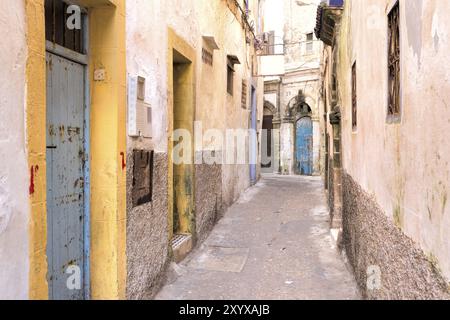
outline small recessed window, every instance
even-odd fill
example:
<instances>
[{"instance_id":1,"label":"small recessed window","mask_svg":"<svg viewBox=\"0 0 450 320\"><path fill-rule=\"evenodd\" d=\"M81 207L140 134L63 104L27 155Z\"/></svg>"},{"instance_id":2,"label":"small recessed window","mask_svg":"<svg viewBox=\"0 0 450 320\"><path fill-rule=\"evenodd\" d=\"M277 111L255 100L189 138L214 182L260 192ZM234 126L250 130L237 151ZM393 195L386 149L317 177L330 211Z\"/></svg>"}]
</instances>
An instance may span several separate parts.
<instances>
[{"instance_id":1,"label":"small recessed window","mask_svg":"<svg viewBox=\"0 0 450 320\"><path fill-rule=\"evenodd\" d=\"M247 109L247 93L248 91L247 82L248 81L244 80L242 82L242 96L241 105L243 109Z\"/></svg>"},{"instance_id":2,"label":"small recessed window","mask_svg":"<svg viewBox=\"0 0 450 320\"><path fill-rule=\"evenodd\" d=\"M227 90L228 94L233 95L234 77L234 71L232 67L228 66L227 67Z\"/></svg>"},{"instance_id":3,"label":"small recessed window","mask_svg":"<svg viewBox=\"0 0 450 320\"><path fill-rule=\"evenodd\" d=\"M227 92L231 95L233 95L234 87L234 76L235 70L234 66L237 64L240 64L240 61L238 57L234 55L228 55L227 58Z\"/></svg>"},{"instance_id":4,"label":"small recessed window","mask_svg":"<svg viewBox=\"0 0 450 320\"><path fill-rule=\"evenodd\" d=\"M204 63L210 66L213 66L213 53L207 49L206 48L202 48L202 59L203 63Z\"/></svg>"},{"instance_id":5,"label":"small recessed window","mask_svg":"<svg viewBox=\"0 0 450 320\"><path fill-rule=\"evenodd\" d=\"M313 49L314 42L314 38L313 33L308 33L306 36L306 52L308 53L312 53Z\"/></svg>"}]
</instances>

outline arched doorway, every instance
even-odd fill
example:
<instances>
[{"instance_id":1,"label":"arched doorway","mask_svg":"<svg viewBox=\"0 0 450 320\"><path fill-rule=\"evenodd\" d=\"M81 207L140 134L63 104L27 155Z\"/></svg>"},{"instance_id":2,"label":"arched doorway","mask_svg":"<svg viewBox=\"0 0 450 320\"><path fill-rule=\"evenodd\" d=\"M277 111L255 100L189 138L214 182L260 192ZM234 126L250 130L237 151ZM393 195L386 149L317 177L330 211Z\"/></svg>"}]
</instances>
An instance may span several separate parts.
<instances>
[{"instance_id":1,"label":"arched doorway","mask_svg":"<svg viewBox=\"0 0 450 320\"><path fill-rule=\"evenodd\" d=\"M298 174L303 175L313 175L313 125L311 117L306 116L299 119L296 124L296 164L296 170Z\"/></svg>"},{"instance_id":2,"label":"arched doorway","mask_svg":"<svg viewBox=\"0 0 450 320\"><path fill-rule=\"evenodd\" d=\"M277 111L273 104L265 100L264 105L264 110L262 127L263 131L262 133L261 164L261 168L263 173L274 173L276 165L275 160L275 143L274 120L276 117L276 113Z\"/></svg>"}]
</instances>

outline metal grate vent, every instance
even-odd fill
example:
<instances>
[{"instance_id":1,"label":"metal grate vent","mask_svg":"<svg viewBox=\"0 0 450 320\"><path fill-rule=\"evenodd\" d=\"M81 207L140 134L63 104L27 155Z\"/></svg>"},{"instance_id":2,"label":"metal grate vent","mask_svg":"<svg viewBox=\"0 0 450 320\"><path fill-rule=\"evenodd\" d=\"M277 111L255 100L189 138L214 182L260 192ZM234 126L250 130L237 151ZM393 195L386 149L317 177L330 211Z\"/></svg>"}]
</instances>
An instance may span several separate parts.
<instances>
[{"instance_id":1,"label":"metal grate vent","mask_svg":"<svg viewBox=\"0 0 450 320\"><path fill-rule=\"evenodd\" d=\"M176 236L175 234L172 240L172 248L175 248L179 246L189 239L190 235L186 234L177 234Z\"/></svg>"},{"instance_id":2,"label":"metal grate vent","mask_svg":"<svg viewBox=\"0 0 450 320\"><path fill-rule=\"evenodd\" d=\"M45 0L45 20L46 40L78 53L85 54L86 52L86 48L84 48L84 44L86 29L84 21L85 21L87 16L86 12L77 6L71 5L61 0Z\"/></svg>"}]
</instances>

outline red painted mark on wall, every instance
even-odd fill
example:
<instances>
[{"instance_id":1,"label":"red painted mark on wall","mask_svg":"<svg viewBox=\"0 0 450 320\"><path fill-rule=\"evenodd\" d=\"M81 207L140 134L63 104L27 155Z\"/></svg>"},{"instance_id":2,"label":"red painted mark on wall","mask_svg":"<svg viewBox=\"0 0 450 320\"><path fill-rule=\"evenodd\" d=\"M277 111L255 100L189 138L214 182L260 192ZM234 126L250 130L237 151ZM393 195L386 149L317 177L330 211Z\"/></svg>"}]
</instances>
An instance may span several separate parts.
<instances>
[{"instance_id":1,"label":"red painted mark on wall","mask_svg":"<svg viewBox=\"0 0 450 320\"><path fill-rule=\"evenodd\" d=\"M125 156L124 152L121 152L120 154L122 158L122 170L125 170L126 169L126 165Z\"/></svg>"},{"instance_id":2,"label":"red painted mark on wall","mask_svg":"<svg viewBox=\"0 0 450 320\"><path fill-rule=\"evenodd\" d=\"M30 178L29 194L32 195L35 193L35 175L36 177L38 170L39 172L39 166L36 165L31 167Z\"/></svg>"}]
</instances>

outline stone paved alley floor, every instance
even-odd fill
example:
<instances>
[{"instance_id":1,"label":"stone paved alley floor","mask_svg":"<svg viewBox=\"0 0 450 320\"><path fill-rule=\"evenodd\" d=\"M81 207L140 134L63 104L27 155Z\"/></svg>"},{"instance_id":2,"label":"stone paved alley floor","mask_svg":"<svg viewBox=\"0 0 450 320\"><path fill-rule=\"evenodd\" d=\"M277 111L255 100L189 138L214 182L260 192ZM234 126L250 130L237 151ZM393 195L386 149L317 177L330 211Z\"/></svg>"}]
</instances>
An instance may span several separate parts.
<instances>
[{"instance_id":1,"label":"stone paved alley floor","mask_svg":"<svg viewBox=\"0 0 450 320\"><path fill-rule=\"evenodd\" d=\"M159 299L207 299L257 300L298 299L359 299L359 294L354 279L340 255L330 234L325 196L320 178L267 175L254 187L249 189L236 204L231 207L204 243L179 265L172 265L168 283L155 298Z\"/></svg>"}]
</instances>

